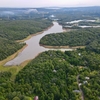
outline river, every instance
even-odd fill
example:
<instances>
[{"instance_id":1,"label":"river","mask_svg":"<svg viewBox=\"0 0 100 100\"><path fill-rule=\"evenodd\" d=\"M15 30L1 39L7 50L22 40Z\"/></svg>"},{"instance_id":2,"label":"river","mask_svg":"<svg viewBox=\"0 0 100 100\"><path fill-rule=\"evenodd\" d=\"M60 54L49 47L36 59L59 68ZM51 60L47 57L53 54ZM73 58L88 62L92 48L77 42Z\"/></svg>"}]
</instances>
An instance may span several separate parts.
<instances>
[{"instance_id":1,"label":"river","mask_svg":"<svg viewBox=\"0 0 100 100\"><path fill-rule=\"evenodd\" d=\"M6 63L5 66L19 65L23 62L27 60L33 59L34 58L40 53L44 51L51 50L59 50L57 49L53 49L45 48L39 45L39 42L41 38L47 34L56 33L63 32L64 31L61 25L60 26L57 22L53 22L53 26L47 30L42 33L43 34L39 34L30 38L29 40L25 41L25 42L28 46L21 52L16 56L18 57L16 57L12 60ZM73 50L71 49L58 49L63 51L68 50Z\"/></svg>"},{"instance_id":2,"label":"river","mask_svg":"<svg viewBox=\"0 0 100 100\"><path fill-rule=\"evenodd\" d=\"M100 25L94 25L96 26L90 25L92 26L84 25L78 25L79 22L96 22L96 20L73 20L75 21L66 22L66 24L74 24L69 26L70 25L67 25L63 27L68 27L69 28L73 27L73 26L75 23L77 27L86 28L92 28L90 27L95 28L99 28L100 26Z\"/></svg>"}]
</instances>

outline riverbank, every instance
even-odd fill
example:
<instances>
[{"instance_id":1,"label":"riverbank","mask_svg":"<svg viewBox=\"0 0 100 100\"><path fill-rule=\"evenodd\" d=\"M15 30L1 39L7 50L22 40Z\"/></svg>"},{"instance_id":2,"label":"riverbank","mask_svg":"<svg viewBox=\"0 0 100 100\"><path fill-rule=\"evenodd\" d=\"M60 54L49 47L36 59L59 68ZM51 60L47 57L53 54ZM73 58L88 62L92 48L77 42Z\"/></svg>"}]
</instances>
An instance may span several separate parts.
<instances>
[{"instance_id":1,"label":"riverbank","mask_svg":"<svg viewBox=\"0 0 100 100\"><path fill-rule=\"evenodd\" d=\"M85 48L85 46L76 46L72 47L68 46L50 46L39 44L42 46L46 48L55 49L76 49L81 48Z\"/></svg>"},{"instance_id":2,"label":"riverbank","mask_svg":"<svg viewBox=\"0 0 100 100\"><path fill-rule=\"evenodd\" d=\"M22 46L24 47L20 49L16 52L5 59L1 61L0 60L0 65L4 66L5 63L13 59L21 52L29 45L24 45L26 46Z\"/></svg>"},{"instance_id":3,"label":"riverbank","mask_svg":"<svg viewBox=\"0 0 100 100\"><path fill-rule=\"evenodd\" d=\"M0 66L4 66L4 64L13 59L21 52L28 46L26 43L26 45L13 54L9 56L5 59L1 61L0 62ZM45 31L49 29L54 25L52 24L51 26L47 28L40 32L38 32L34 34L30 35L27 37L21 40L17 40L16 42L20 42L18 43L25 42L27 40L28 40L34 36L41 34ZM26 61L21 64L22 66L27 64L26 63L27 61L27 63L31 60L28 60ZM19 66L20 66L20 65L19 64Z\"/></svg>"},{"instance_id":4,"label":"riverbank","mask_svg":"<svg viewBox=\"0 0 100 100\"><path fill-rule=\"evenodd\" d=\"M40 55L40 53L38 54L32 59L27 60L21 63L20 66L24 67L25 66L35 58L39 55Z\"/></svg>"},{"instance_id":5,"label":"riverbank","mask_svg":"<svg viewBox=\"0 0 100 100\"><path fill-rule=\"evenodd\" d=\"M24 41L28 40L34 36L41 34L45 31L49 29L54 25L52 23L52 25L40 32L38 32L34 34L32 34L25 38L21 40L17 40L16 42L26 42Z\"/></svg>"},{"instance_id":6,"label":"riverbank","mask_svg":"<svg viewBox=\"0 0 100 100\"><path fill-rule=\"evenodd\" d=\"M32 59L33 59L40 53L48 50L50 50L39 45L39 40L44 36L47 34L54 33L60 33L64 32L64 30L61 25L60 26L57 22L53 22L53 24L49 27L43 31L41 32L35 33L37 34L32 34L32 35L24 39L24 40L18 41L16 41L21 43L22 41L27 42L25 43L29 46L28 47L24 49L25 50L21 52L21 55L19 55L13 59L9 61L4 65L8 66L6 65L10 66L14 66L12 65L16 66L14 65L19 66L23 66L27 64L29 60L30 61ZM28 41L25 40L27 40L28 38Z\"/></svg>"}]
</instances>

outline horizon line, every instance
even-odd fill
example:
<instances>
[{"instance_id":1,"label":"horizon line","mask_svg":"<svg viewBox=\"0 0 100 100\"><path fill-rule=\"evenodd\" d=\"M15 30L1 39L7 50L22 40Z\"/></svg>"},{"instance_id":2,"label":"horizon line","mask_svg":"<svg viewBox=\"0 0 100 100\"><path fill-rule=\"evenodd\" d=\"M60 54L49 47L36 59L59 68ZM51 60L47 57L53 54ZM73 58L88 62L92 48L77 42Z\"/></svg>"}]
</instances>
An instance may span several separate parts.
<instances>
[{"instance_id":1,"label":"horizon line","mask_svg":"<svg viewBox=\"0 0 100 100\"><path fill-rule=\"evenodd\" d=\"M42 7L0 7L1 8L78 8L91 7L100 7L100 6L97 6L93 5L95 6L91 5L89 6L66 6L68 7L64 6L50 6L46 7L48 6L42 6L44 7L40 6Z\"/></svg>"}]
</instances>

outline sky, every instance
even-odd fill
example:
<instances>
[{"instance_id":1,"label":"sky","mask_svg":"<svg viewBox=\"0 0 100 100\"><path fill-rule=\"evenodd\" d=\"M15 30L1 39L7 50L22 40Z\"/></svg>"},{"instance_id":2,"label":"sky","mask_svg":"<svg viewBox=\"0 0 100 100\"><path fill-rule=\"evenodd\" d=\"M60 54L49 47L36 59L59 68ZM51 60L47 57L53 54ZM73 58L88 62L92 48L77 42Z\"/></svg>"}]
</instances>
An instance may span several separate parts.
<instances>
[{"instance_id":1,"label":"sky","mask_svg":"<svg viewBox=\"0 0 100 100\"><path fill-rule=\"evenodd\" d=\"M0 7L74 7L89 6L100 6L100 0L0 0Z\"/></svg>"}]
</instances>

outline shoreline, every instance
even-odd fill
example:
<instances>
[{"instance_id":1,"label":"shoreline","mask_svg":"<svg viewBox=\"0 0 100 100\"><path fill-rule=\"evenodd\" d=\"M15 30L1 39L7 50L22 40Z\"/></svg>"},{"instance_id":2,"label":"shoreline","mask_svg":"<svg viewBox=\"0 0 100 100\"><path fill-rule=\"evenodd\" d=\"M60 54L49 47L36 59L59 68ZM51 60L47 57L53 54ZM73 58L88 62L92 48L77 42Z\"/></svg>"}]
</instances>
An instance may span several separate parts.
<instances>
[{"instance_id":1,"label":"shoreline","mask_svg":"<svg viewBox=\"0 0 100 100\"><path fill-rule=\"evenodd\" d=\"M5 59L1 61L0 62L0 66L4 66L5 64L6 63L11 60L15 58L18 54L24 50L28 45L27 44L24 46L16 52L13 54L9 56ZM20 42L18 43L24 42L29 39L33 37L34 36L41 34L45 31L52 27L53 25L52 23L52 25L40 32L38 32L34 34L32 34L25 38L21 40L17 40L16 42ZM20 63L19 67L21 65ZM25 62L26 63L28 61ZM22 63L24 64L24 62ZM29 61L30 61L30 60L29 59ZM25 64L25 65L26 65L27 64Z\"/></svg>"},{"instance_id":2,"label":"shoreline","mask_svg":"<svg viewBox=\"0 0 100 100\"><path fill-rule=\"evenodd\" d=\"M44 48L57 49L74 49L81 48L85 48L85 46L72 46L74 47L66 46L53 46L43 45L41 44L39 45L44 47Z\"/></svg>"},{"instance_id":3,"label":"shoreline","mask_svg":"<svg viewBox=\"0 0 100 100\"><path fill-rule=\"evenodd\" d=\"M6 63L11 60L15 58L18 54L24 50L28 45L27 44L24 46L16 52L13 54L9 56L5 59L1 61L0 60L0 65L4 66L5 64ZM38 32L34 34L32 34L21 40L20 40L15 41L19 43L24 42L28 40L34 36L41 34L45 31L51 28L54 24L52 22L52 25L51 25L47 28L40 32ZM27 60L16 66L21 66L22 65L23 66L28 65L26 64L32 60L32 59L28 60ZM55 49L57 48L58 50L59 46L48 46L40 45L46 48L50 48ZM61 50L62 49L66 48L69 49L68 46L60 46ZM72 30L69 30L63 29L63 32L68 32ZM36 56L37 57L39 54ZM71 47L71 49L72 49L72 48ZM33 57L33 59L34 59L34 58Z\"/></svg>"},{"instance_id":4,"label":"shoreline","mask_svg":"<svg viewBox=\"0 0 100 100\"><path fill-rule=\"evenodd\" d=\"M16 42L24 42L29 39L33 37L34 36L41 34L45 31L49 29L54 25L52 23L52 25L40 32L39 32L32 34L21 40L17 40Z\"/></svg>"},{"instance_id":5,"label":"shoreline","mask_svg":"<svg viewBox=\"0 0 100 100\"><path fill-rule=\"evenodd\" d=\"M28 46L27 44L24 46L16 52L13 54L9 56L5 59L1 61L0 60L0 65L4 66L4 64L13 59L21 52Z\"/></svg>"},{"instance_id":6,"label":"shoreline","mask_svg":"<svg viewBox=\"0 0 100 100\"><path fill-rule=\"evenodd\" d=\"M39 55L41 54L39 53L32 59L30 59L23 62L19 65L17 66L21 66L24 67L25 66L34 59Z\"/></svg>"}]
</instances>

